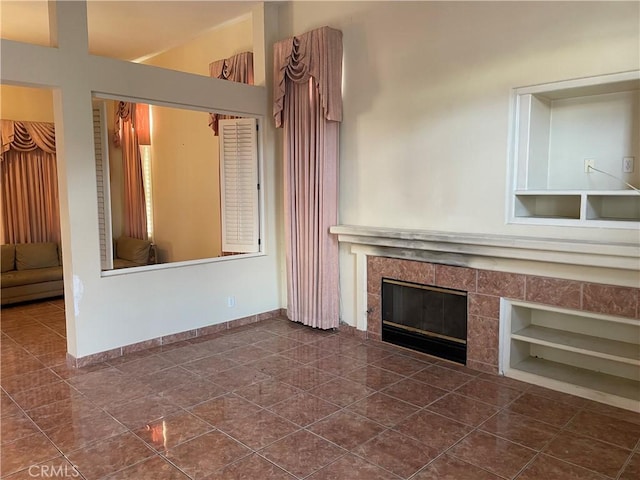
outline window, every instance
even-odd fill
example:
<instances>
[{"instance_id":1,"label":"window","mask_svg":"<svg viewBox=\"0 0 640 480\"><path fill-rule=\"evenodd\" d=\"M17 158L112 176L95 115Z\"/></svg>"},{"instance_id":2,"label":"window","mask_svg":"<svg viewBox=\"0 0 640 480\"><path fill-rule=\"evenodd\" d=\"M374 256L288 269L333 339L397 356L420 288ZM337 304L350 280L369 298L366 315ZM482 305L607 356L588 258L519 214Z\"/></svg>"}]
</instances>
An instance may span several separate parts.
<instances>
[{"instance_id":1,"label":"window","mask_svg":"<svg viewBox=\"0 0 640 480\"><path fill-rule=\"evenodd\" d=\"M145 197L145 204L148 239L153 242L153 200L152 177L151 145L140 145L142 164L144 193Z\"/></svg>"},{"instance_id":2,"label":"window","mask_svg":"<svg viewBox=\"0 0 640 480\"><path fill-rule=\"evenodd\" d=\"M98 211L101 269L106 270L113 269L113 258L111 252L111 240L112 235L110 193L110 180L108 154L108 139L106 127L106 110L104 102L94 102L93 110L94 143L95 153Z\"/></svg>"},{"instance_id":3,"label":"window","mask_svg":"<svg viewBox=\"0 0 640 480\"><path fill-rule=\"evenodd\" d=\"M148 235L154 244L158 263L169 263L216 258L228 255L252 255L261 253L260 162L258 134L258 118L240 118L222 121L220 137L216 137L208 126L208 112L160 105L150 105L151 139L150 145L140 147L142 165ZM101 253L109 258L111 251L108 247L122 234L124 225L122 153L112 142L114 123L115 101L101 99L99 103L107 114L100 117L100 134L106 147L100 153L103 194L99 194L101 226ZM102 263L103 270L113 269L107 257ZM100 154L96 151L97 162Z\"/></svg>"},{"instance_id":4,"label":"window","mask_svg":"<svg viewBox=\"0 0 640 480\"><path fill-rule=\"evenodd\" d=\"M255 119L219 120L220 138L220 159L222 218L222 246L223 254L240 253L254 253L259 251L259 229L258 196L259 185L257 163L257 124Z\"/></svg>"}]
</instances>

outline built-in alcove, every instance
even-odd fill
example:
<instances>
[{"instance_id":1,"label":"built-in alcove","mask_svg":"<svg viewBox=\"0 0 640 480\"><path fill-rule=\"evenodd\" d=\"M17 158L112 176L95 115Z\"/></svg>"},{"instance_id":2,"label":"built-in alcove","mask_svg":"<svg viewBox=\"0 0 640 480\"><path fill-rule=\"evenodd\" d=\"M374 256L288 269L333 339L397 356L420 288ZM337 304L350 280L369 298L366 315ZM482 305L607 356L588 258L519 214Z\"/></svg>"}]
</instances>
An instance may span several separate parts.
<instances>
[{"instance_id":1,"label":"built-in alcove","mask_svg":"<svg viewBox=\"0 0 640 480\"><path fill-rule=\"evenodd\" d=\"M539 304L509 300L503 300L502 339L502 369L506 376L624 408L637 411L640 406L640 320Z\"/></svg>"},{"instance_id":2,"label":"built-in alcove","mask_svg":"<svg viewBox=\"0 0 640 480\"><path fill-rule=\"evenodd\" d=\"M512 148L513 195L509 200L509 220L513 223L571 226L591 226L609 228L638 228L640 219L640 145L640 71L632 71L571 80L514 89L514 120Z\"/></svg>"}]
</instances>

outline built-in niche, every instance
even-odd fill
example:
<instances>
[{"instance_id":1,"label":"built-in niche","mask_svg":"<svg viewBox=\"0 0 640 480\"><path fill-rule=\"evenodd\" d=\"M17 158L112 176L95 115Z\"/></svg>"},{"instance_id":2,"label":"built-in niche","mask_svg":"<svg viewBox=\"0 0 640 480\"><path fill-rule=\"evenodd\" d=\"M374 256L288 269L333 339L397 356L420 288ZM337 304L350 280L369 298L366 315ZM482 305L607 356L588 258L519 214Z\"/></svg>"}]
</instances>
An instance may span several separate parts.
<instances>
[{"instance_id":1,"label":"built-in niche","mask_svg":"<svg viewBox=\"0 0 640 480\"><path fill-rule=\"evenodd\" d=\"M640 335L640 320L527 302L502 299L502 348L501 369L506 376L635 411L640 407L640 346L638 342Z\"/></svg>"},{"instance_id":2,"label":"built-in niche","mask_svg":"<svg viewBox=\"0 0 640 480\"><path fill-rule=\"evenodd\" d=\"M514 116L512 156L513 188L510 194L508 220L513 223L624 228L638 228L640 222L640 171L640 71L622 73L565 81L514 89Z\"/></svg>"}]
</instances>

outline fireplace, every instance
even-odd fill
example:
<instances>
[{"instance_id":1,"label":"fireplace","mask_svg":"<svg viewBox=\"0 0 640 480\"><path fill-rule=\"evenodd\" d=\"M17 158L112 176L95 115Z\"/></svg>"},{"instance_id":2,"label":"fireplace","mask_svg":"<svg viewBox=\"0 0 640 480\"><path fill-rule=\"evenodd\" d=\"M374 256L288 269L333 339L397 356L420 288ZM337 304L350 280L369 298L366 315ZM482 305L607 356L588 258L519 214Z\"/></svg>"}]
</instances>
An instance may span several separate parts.
<instances>
[{"instance_id":1,"label":"fireplace","mask_svg":"<svg viewBox=\"0 0 640 480\"><path fill-rule=\"evenodd\" d=\"M391 343L466 365L467 347L467 292L458 290L414 283L386 278L382 278L382 340Z\"/></svg>"}]
</instances>

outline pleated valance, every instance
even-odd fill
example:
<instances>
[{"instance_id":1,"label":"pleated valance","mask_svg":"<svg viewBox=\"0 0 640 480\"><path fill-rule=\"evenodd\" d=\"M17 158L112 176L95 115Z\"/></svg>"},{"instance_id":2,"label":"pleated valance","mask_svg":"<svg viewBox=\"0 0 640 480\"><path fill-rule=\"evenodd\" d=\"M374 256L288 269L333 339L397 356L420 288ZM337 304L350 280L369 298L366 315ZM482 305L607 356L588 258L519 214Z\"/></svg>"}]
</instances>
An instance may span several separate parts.
<instances>
[{"instance_id":1,"label":"pleated valance","mask_svg":"<svg viewBox=\"0 0 640 480\"><path fill-rule=\"evenodd\" d=\"M308 82L310 77L313 77L319 92L324 115L327 120L342 121L342 99L341 94L342 72L342 32L326 26L301 35L289 38L274 44L274 102L273 113L277 129L283 126L282 114L284 105L286 79L296 83Z\"/></svg>"},{"instance_id":2,"label":"pleated valance","mask_svg":"<svg viewBox=\"0 0 640 480\"><path fill-rule=\"evenodd\" d=\"M252 85L254 83L253 60L253 56L252 52L244 52L225 59L219 60L212 62L209 66L210 72L210 76L214 78L223 79Z\"/></svg>"},{"instance_id":3,"label":"pleated valance","mask_svg":"<svg viewBox=\"0 0 640 480\"><path fill-rule=\"evenodd\" d=\"M114 137L113 139L115 146L119 147L121 143L121 120L130 120L136 133L139 145L150 145L150 132L149 105L129 102L120 101L116 103Z\"/></svg>"},{"instance_id":4,"label":"pleated valance","mask_svg":"<svg viewBox=\"0 0 640 480\"><path fill-rule=\"evenodd\" d=\"M253 56L253 52L242 52L226 59L218 60L209 64L210 77L253 85L254 83ZM214 135L218 136L218 123L219 119L237 118L236 117L218 114L210 112L209 125L214 130Z\"/></svg>"},{"instance_id":5,"label":"pleated valance","mask_svg":"<svg viewBox=\"0 0 640 480\"><path fill-rule=\"evenodd\" d=\"M0 125L2 144L2 154L11 149L23 152L33 151L39 148L45 152L55 154L56 150L55 135L55 128L53 123L47 122L36 122L5 120L1 120Z\"/></svg>"}]
</instances>

